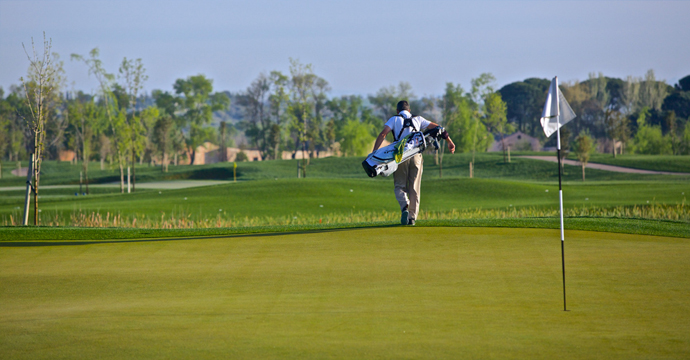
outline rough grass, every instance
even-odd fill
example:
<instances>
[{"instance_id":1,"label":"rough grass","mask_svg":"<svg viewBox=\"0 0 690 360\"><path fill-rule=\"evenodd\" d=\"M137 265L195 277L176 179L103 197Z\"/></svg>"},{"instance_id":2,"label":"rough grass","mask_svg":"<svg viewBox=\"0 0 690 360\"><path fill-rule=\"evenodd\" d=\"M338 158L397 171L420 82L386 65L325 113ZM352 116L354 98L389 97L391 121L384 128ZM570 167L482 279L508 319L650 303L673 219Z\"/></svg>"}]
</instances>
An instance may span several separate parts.
<instances>
[{"instance_id":1,"label":"rough grass","mask_svg":"<svg viewBox=\"0 0 690 360\"><path fill-rule=\"evenodd\" d=\"M96 212L86 213L80 211L70 214L70 218L60 218L57 212L55 218L48 214L42 215L40 223L44 226L57 227L61 226L99 228L178 229L240 228L263 227L310 226L350 226L354 224L397 224L401 214L397 211L387 211L373 212L363 211L347 213L331 213L274 217L269 216L259 217L229 218L219 214L214 218L200 216L196 217L172 214L158 218L149 218L145 216L110 214L104 215ZM585 217L631 219L668 220L685 224L690 228L690 205L683 204L673 205L662 205L653 204L644 206L621 206L609 208L601 208L595 206L565 209L564 218ZM492 219L555 218L559 217L559 209L543 209L530 207L520 208L513 207L508 209L472 209L444 211L419 211L416 221L451 221L471 219ZM21 226L21 219L10 216L5 221L4 226Z\"/></svg>"},{"instance_id":2,"label":"rough grass","mask_svg":"<svg viewBox=\"0 0 690 360\"><path fill-rule=\"evenodd\" d=\"M0 253L0 357L16 359L95 358L200 358L266 359L355 358L466 358L525 359L586 358L619 359L641 358L682 359L690 357L690 267L690 243L685 239L569 231L565 245L569 312L563 312L560 246L557 230L471 228L403 228L397 227L286 235L48 247L27 246L4 248Z\"/></svg>"}]
</instances>

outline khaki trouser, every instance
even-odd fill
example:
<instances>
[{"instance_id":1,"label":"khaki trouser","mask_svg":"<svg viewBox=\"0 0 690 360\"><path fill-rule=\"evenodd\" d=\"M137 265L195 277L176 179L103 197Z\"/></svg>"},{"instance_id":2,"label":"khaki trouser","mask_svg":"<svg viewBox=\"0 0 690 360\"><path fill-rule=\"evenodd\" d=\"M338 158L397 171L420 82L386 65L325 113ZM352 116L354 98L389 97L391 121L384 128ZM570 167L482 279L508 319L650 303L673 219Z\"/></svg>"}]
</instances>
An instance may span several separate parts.
<instances>
[{"instance_id":1,"label":"khaki trouser","mask_svg":"<svg viewBox=\"0 0 690 360\"><path fill-rule=\"evenodd\" d=\"M397 169L394 174L394 190L396 198L400 205L401 211L408 206L409 215L409 219L416 219L419 209L420 193L420 189L423 167L423 159L422 154L418 154L403 163L399 164Z\"/></svg>"}]
</instances>

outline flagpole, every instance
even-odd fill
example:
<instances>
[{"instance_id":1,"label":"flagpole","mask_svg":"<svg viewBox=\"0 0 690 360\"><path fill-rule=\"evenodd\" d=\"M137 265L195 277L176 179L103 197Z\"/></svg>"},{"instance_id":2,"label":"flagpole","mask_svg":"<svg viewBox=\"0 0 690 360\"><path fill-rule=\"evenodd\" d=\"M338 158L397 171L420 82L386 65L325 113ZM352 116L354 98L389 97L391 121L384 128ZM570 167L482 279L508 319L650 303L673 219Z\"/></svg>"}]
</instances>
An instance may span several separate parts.
<instances>
[{"instance_id":1,"label":"flagpole","mask_svg":"<svg viewBox=\"0 0 690 360\"><path fill-rule=\"evenodd\" d=\"M566 304L566 292L565 273L564 250L564 229L563 206L561 171L561 158L560 153L561 149L560 128L560 112L559 103L558 78L555 76L555 83L556 87L555 92L555 96L557 96L556 106L557 132L557 146L558 168L559 190L559 198L560 220L561 243L562 257L562 267L563 285L564 307L564 311L567 311Z\"/></svg>"}]
</instances>

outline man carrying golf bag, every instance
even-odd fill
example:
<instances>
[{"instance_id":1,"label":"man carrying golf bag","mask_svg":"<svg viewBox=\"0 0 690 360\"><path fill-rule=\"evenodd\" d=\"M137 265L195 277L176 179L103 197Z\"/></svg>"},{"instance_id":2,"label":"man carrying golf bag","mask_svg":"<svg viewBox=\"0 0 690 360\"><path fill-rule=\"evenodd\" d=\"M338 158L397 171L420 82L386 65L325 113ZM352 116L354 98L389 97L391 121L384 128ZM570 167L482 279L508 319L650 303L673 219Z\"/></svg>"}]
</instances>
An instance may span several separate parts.
<instances>
[{"instance_id":1,"label":"man carrying golf bag","mask_svg":"<svg viewBox=\"0 0 690 360\"><path fill-rule=\"evenodd\" d=\"M420 188L423 169L423 160L421 151L398 164L394 174L394 191L401 208L401 225L415 225L415 220L419 210L420 192ZM397 110L398 114L390 118L385 124L383 129L376 139L372 154L376 152L389 132L393 131L394 141L397 142L405 138L410 134L414 132L420 132L424 130L430 130L439 127L438 124L431 122L420 116L411 114L409 103L404 100L397 103ZM449 152L454 153L456 147L444 129L438 136L444 139L448 142Z\"/></svg>"}]
</instances>

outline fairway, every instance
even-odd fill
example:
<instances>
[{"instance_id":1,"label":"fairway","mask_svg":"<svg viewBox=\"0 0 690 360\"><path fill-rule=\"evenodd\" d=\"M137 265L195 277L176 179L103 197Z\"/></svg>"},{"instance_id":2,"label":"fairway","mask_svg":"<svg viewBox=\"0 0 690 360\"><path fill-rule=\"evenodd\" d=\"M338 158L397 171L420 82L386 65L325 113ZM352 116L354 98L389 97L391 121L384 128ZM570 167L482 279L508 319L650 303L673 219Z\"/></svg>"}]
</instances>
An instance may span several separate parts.
<instances>
[{"instance_id":1,"label":"fairway","mask_svg":"<svg viewBox=\"0 0 690 360\"><path fill-rule=\"evenodd\" d=\"M0 358L52 359L61 358L245 358L249 359L362 358L515 358L690 359L690 245L687 239L578 231L566 231L566 263L569 312L563 312L560 246L558 230L494 228L401 228L397 227L179 240L169 239L100 244L3 247L0 253Z\"/></svg>"}]
</instances>

